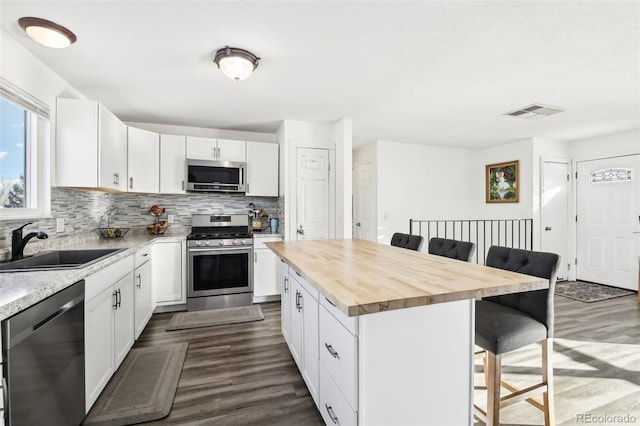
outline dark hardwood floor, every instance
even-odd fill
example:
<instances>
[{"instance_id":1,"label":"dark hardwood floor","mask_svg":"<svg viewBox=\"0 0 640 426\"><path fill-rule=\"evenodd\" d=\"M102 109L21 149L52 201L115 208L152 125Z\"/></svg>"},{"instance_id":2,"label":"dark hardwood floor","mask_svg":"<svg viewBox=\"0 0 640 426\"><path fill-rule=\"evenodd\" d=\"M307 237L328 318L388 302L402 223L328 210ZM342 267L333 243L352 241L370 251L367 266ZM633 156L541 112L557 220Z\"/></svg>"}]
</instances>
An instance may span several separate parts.
<instances>
[{"instance_id":1,"label":"dark hardwood floor","mask_svg":"<svg viewBox=\"0 0 640 426\"><path fill-rule=\"evenodd\" d=\"M324 424L318 412L281 334L280 325L280 302L262 304L264 321L168 332L165 330L173 314L169 313L155 314L138 341L136 347L178 342L189 342L189 348L170 416L150 424L185 425L287 425L291 424L308 425L319 425Z\"/></svg>"},{"instance_id":2,"label":"dark hardwood floor","mask_svg":"<svg viewBox=\"0 0 640 426\"><path fill-rule=\"evenodd\" d=\"M172 314L155 314L138 341L136 347L175 342L189 342L189 348L171 415L152 424L209 425L291 425L314 425L323 423L280 333L280 304L276 302L262 304L265 321L171 332L165 331ZM588 304L556 296L556 336L554 346L554 358L556 417L558 426L581 424L578 415L634 415L636 424L640 424L640 306L635 295ZM539 375L539 346L533 345L504 356L504 377L518 385L532 383ZM544 425L542 413L526 403L518 403L501 410L502 425ZM477 369L475 380L481 384L484 379ZM481 391L475 391L478 402L485 398Z\"/></svg>"}]
</instances>

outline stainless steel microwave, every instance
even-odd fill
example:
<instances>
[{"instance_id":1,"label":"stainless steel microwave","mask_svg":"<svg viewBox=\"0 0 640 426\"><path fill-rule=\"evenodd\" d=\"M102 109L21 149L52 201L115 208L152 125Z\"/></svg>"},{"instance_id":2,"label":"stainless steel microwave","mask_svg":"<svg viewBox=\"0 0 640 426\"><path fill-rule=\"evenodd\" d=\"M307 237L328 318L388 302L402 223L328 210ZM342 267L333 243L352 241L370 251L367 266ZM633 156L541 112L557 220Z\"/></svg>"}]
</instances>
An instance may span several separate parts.
<instances>
[{"instance_id":1,"label":"stainless steel microwave","mask_svg":"<svg viewBox=\"0 0 640 426\"><path fill-rule=\"evenodd\" d=\"M245 163L237 162L202 160L187 159L187 186L186 190L189 192L230 192L245 193Z\"/></svg>"}]
</instances>

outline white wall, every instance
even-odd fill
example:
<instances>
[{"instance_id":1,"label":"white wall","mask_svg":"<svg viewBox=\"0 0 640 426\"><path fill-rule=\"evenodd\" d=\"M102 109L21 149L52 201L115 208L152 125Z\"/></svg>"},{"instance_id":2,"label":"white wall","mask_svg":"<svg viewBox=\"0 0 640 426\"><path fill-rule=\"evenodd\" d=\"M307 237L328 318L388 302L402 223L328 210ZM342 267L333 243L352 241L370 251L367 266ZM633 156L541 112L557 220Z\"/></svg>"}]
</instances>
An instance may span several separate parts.
<instances>
[{"instance_id":1,"label":"white wall","mask_svg":"<svg viewBox=\"0 0 640 426\"><path fill-rule=\"evenodd\" d=\"M283 188L285 220L288 224L285 228L285 240L296 240L296 234L296 153L297 148L323 148L329 150L330 162L332 166L330 174L330 214L329 233L330 238L350 238L352 217L351 212L351 201L352 195L351 174L352 158L351 119L343 119L336 122L309 122L294 120L284 120L276 135L281 148L281 165L283 181Z\"/></svg>"},{"instance_id":2,"label":"white wall","mask_svg":"<svg viewBox=\"0 0 640 426\"><path fill-rule=\"evenodd\" d=\"M394 232L409 232L409 219L447 219L468 218L468 201L466 193L470 181L474 179L468 166L470 160L469 151L464 149L439 147L383 141L378 141L377 146L377 218L378 242L389 243ZM371 153L364 151L357 157L361 160Z\"/></svg>"},{"instance_id":3,"label":"white wall","mask_svg":"<svg viewBox=\"0 0 640 426\"><path fill-rule=\"evenodd\" d=\"M353 159L352 144L352 120L348 117L337 122L334 127L336 151L336 238L352 238L353 209L352 202L353 197L352 170Z\"/></svg>"},{"instance_id":4,"label":"white wall","mask_svg":"<svg viewBox=\"0 0 640 426\"><path fill-rule=\"evenodd\" d=\"M578 161L581 160L610 157L620 155L640 153L640 129L635 129L630 131L601 136L592 138L574 141L570 143L570 154L573 159Z\"/></svg>"}]
</instances>

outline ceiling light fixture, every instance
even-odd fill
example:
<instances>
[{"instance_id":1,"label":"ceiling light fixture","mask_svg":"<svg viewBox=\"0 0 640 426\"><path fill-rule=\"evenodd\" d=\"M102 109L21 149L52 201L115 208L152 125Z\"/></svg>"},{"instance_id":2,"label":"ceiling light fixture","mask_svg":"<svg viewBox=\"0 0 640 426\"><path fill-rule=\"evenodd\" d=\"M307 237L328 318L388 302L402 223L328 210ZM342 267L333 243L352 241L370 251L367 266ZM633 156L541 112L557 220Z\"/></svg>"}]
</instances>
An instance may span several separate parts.
<instances>
[{"instance_id":1,"label":"ceiling light fixture","mask_svg":"<svg viewBox=\"0 0 640 426\"><path fill-rule=\"evenodd\" d=\"M23 17L18 20L19 25L31 39L42 45L53 48L64 48L69 46L77 40L75 34L68 29L55 23L44 19L32 17Z\"/></svg>"},{"instance_id":2,"label":"ceiling light fixture","mask_svg":"<svg viewBox=\"0 0 640 426\"><path fill-rule=\"evenodd\" d=\"M225 76L233 80L238 81L248 78L257 67L260 60L257 56L246 50L227 46L220 49L215 52L214 61Z\"/></svg>"}]
</instances>

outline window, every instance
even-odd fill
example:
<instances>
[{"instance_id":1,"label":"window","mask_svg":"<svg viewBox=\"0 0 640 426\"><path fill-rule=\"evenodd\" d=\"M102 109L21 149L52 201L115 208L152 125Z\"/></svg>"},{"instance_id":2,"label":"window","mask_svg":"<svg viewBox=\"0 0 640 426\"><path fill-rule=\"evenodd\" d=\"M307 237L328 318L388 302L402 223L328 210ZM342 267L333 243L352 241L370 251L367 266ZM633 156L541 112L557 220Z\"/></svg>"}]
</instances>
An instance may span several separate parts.
<instances>
[{"instance_id":1,"label":"window","mask_svg":"<svg viewBox=\"0 0 640 426\"><path fill-rule=\"evenodd\" d=\"M21 218L46 216L50 210L49 149L49 127L48 110L45 105L0 77L0 218Z\"/></svg>"},{"instance_id":2,"label":"window","mask_svg":"<svg viewBox=\"0 0 640 426\"><path fill-rule=\"evenodd\" d=\"M27 158L28 139L27 141L28 114L25 110L0 97L0 208L28 208L25 183Z\"/></svg>"}]
</instances>

